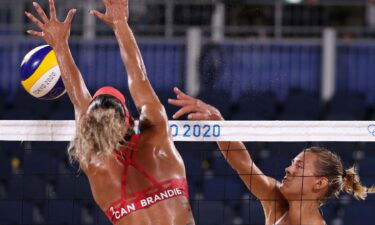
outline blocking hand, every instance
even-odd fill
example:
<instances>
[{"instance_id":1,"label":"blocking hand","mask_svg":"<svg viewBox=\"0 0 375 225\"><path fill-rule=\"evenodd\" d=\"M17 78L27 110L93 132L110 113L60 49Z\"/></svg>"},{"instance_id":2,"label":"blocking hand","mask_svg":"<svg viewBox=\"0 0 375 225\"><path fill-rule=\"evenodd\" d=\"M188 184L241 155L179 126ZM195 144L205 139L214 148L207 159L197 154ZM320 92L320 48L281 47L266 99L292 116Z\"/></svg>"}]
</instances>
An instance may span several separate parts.
<instances>
[{"instance_id":1,"label":"blocking hand","mask_svg":"<svg viewBox=\"0 0 375 225\"><path fill-rule=\"evenodd\" d=\"M112 27L118 22L127 22L129 16L128 1L129 0L102 0L106 10L104 14L94 9L90 10L90 13L95 16L102 21Z\"/></svg>"},{"instance_id":2,"label":"blocking hand","mask_svg":"<svg viewBox=\"0 0 375 225\"><path fill-rule=\"evenodd\" d=\"M168 102L173 105L181 107L173 116L174 120L180 117L185 114L188 114L188 119L191 120L223 120L223 118L219 110L216 108L200 100L187 95L176 87L175 86L174 90L177 99L168 99Z\"/></svg>"},{"instance_id":3,"label":"blocking hand","mask_svg":"<svg viewBox=\"0 0 375 225\"><path fill-rule=\"evenodd\" d=\"M54 0L49 0L50 18L47 17L47 16L39 4L35 2L33 4L38 14L42 20L37 19L34 15L26 11L25 10L25 15L35 24L41 29L41 33L33 30L28 30L27 33L31 35L39 37L43 39L53 48L56 44L61 43L66 41L67 42L70 36L71 25L73 18L76 13L76 9L71 9L68 13L64 22L59 21L56 16L56 11L55 7Z\"/></svg>"}]
</instances>

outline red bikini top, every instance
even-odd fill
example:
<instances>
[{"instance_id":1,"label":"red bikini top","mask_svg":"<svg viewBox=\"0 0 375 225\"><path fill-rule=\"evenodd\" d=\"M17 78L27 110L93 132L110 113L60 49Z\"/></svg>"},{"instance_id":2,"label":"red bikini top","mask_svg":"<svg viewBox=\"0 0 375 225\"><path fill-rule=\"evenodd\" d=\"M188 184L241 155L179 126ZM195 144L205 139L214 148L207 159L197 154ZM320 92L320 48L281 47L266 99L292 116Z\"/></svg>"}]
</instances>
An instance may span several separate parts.
<instances>
[{"instance_id":1,"label":"red bikini top","mask_svg":"<svg viewBox=\"0 0 375 225\"><path fill-rule=\"evenodd\" d=\"M115 224L124 217L138 210L147 208L163 200L164 200L180 196L184 196L188 199L188 186L186 178L176 179L172 179L160 182L157 181L139 164L135 160L138 142L140 135L133 135L130 141L126 147L120 149L120 151L115 151L114 153L118 160L124 164L124 171L121 180L121 199L113 202L107 210L106 214L110 221ZM129 165L132 166L147 178L153 185L142 191L134 193L126 197L126 182Z\"/></svg>"}]
</instances>

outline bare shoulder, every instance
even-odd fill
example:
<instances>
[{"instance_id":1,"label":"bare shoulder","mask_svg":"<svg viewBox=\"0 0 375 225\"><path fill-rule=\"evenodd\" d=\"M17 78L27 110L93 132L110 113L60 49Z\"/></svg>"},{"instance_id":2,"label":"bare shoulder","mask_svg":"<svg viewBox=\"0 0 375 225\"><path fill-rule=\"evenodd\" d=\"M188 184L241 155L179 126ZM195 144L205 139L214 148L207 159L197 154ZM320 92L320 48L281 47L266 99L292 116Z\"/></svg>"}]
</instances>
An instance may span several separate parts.
<instances>
[{"instance_id":1,"label":"bare shoulder","mask_svg":"<svg viewBox=\"0 0 375 225\"><path fill-rule=\"evenodd\" d=\"M267 197L260 200L265 214L266 220L269 219L272 221L276 220L284 214L288 209L288 202L282 194L279 189L279 187L276 183L275 188L270 196ZM274 182L279 182L277 181L272 178Z\"/></svg>"}]
</instances>

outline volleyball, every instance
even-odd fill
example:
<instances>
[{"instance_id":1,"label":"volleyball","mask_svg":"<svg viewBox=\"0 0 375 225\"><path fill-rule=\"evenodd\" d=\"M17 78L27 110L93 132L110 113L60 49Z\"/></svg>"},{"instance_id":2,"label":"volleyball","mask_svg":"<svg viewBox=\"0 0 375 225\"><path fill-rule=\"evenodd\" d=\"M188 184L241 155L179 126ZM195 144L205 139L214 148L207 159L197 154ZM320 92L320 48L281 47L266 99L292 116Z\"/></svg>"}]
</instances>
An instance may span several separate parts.
<instances>
[{"instance_id":1,"label":"volleyball","mask_svg":"<svg viewBox=\"0 0 375 225\"><path fill-rule=\"evenodd\" d=\"M65 94L66 91L61 77L61 73L58 64L56 56L52 48L48 45L43 45L35 48L28 52L23 59L21 64L20 71L20 76L22 85L27 92L33 96L39 99L48 100L56 99Z\"/></svg>"}]
</instances>

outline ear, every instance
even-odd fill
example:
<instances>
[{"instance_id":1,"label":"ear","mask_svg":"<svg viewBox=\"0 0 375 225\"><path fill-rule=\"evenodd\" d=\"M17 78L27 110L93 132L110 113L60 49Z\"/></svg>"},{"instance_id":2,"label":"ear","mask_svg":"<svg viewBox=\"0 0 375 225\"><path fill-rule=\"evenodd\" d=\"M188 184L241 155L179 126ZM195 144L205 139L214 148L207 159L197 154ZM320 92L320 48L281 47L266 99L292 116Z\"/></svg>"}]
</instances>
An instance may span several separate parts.
<instances>
[{"instance_id":1,"label":"ear","mask_svg":"<svg viewBox=\"0 0 375 225\"><path fill-rule=\"evenodd\" d=\"M323 190L327 188L329 184L329 182L328 178L324 177L320 177L318 178L317 178L316 182L315 182L313 190L314 192L318 192Z\"/></svg>"}]
</instances>

